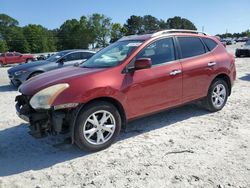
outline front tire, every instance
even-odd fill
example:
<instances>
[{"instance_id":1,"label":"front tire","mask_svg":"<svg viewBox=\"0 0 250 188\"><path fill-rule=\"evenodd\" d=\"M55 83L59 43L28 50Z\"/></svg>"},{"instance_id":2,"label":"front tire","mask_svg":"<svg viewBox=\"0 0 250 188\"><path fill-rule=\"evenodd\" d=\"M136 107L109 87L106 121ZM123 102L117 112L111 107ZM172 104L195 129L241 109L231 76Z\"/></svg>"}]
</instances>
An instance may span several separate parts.
<instances>
[{"instance_id":1,"label":"front tire","mask_svg":"<svg viewBox=\"0 0 250 188\"><path fill-rule=\"evenodd\" d=\"M239 51L236 51L235 55L237 58L241 57L241 53L240 55Z\"/></svg>"},{"instance_id":2,"label":"front tire","mask_svg":"<svg viewBox=\"0 0 250 188\"><path fill-rule=\"evenodd\" d=\"M222 79L215 79L213 83L212 83L210 87L206 98L204 99L203 104L204 107L211 112L216 112L222 110L226 103L228 98L229 92L229 87L227 83Z\"/></svg>"},{"instance_id":3,"label":"front tire","mask_svg":"<svg viewBox=\"0 0 250 188\"><path fill-rule=\"evenodd\" d=\"M77 118L75 130L74 134L75 138L76 145L82 150L94 151L94 152L102 150L110 146L115 140L119 134L121 129L121 117L116 107L110 103L103 101L98 101L84 107Z\"/></svg>"}]
</instances>

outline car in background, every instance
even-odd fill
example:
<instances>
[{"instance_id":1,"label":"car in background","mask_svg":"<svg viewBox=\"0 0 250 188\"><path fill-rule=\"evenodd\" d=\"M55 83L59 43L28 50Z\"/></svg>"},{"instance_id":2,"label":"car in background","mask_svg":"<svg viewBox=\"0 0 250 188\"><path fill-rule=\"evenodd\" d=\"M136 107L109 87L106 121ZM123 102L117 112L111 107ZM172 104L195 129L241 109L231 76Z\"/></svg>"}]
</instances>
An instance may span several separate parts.
<instances>
[{"instance_id":1,"label":"car in background","mask_svg":"<svg viewBox=\"0 0 250 188\"><path fill-rule=\"evenodd\" d=\"M22 54L18 52L5 52L7 53L2 53L0 56L0 67L7 65L19 63L25 63L23 62L27 63L31 61L33 61L34 58L33 55L25 54L27 55L23 54Z\"/></svg>"},{"instance_id":2,"label":"car in background","mask_svg":"<svg viewBox=\"0 0 250 188\"><path fill-rule=\"evenodd\" d=\"M223 39L221 40L222 42L223 43L227 45L237 44L236 43L236 41L232 39L228 38L227 39Z\"/></svg>"},{"instance_id":3,"label":"car in background","mask_svg":"<svg viewBox=\"0 0 250 188\"><path fill-rule=\"evenodd\" d=\"M49 134L54 135L64 132L70 132L72 143L76 143L79 148L84 150L97 151L107 148L114 142L121 129L126 127L128 121L198 100L203 104L206 109L212 112L222 110L226 103L236 77L235 62L234 56L230 54L216 37L209 36L202 32L186 30L167 30L150 34L125 37L105 48L97 53L83 64L77 67L69 67L58 70L51 71L33 78L21 85L19 89L20 95L16 97L16 111L20 118L29 122L30 134L38 139Z\"/></svg>"},{"instance_id":4,"label":"car in background","mask_svg":"<svg viewBox=\"0 0 250 188\"><path fill-rule=\"evenodd\" d=\"M20 65L13 67L10 69L8 71L9 78L12 84L17 87L24 82L29 79L42 73L56 69L75 65L76 63L80 64L82 63L91 57L95 54L95 52L87 50L67 50L56 53L55 55L51 56L47 59L42 61L37 61L25 64Z\"/></svg>"},{"instance_id":5,"label":"car in background","mask_svg":"<svg viewBox=\"0 0 250 188\"><path fill-rule=\"evenodd\" d=\"M242 57L242 56L246 57L250 57L250 41L249 39L246 43L239 48L236 49L235 56L238 57Z\"/></svg>"}]
</instances>

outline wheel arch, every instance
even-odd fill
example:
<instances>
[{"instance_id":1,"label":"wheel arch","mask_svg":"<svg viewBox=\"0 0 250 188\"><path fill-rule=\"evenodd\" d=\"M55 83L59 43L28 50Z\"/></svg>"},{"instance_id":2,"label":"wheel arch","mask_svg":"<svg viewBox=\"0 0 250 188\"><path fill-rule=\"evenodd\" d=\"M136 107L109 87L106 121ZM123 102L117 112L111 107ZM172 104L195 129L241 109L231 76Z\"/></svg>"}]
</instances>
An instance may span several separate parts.
<instances>
[{"instance_id":1,"label":"wheel arch","mask_svg":"<svg viewBox=\"0 0 250 188\"><path fill-rule=\"evenodd\" d=\"M127 120L126 113L123 107L123 106L118 100L111 97L99 97L94 99L93 99L89 101L86 103L82 104L76 109L75 110L73 114L74 114L72 120L70 124L71 135L72 145L74 142L74 136L76 120L81 110L88 105L89 105L96 102L100 101L104 101L110 103L116 107L120 114L121 115L122 129L125 130L127 125Z\"/></svg>"},{"instance_id":2,"label":"wheel arch","mask_svg":"<svg viewBox=\"0 0 250 188\"><path fill-rule=\"evenodd\" d=\"M38 71L35 71L29 74L29 75L26 80L30 79L32 76L33 75L37 73L41 73L40 74L45 72L41 70L36 70Z\"/></svg>"},{"instance_id":3,"label":"wheel arch","mask_svg":"<svg viewBox=\"0 0 250 188\"><path fill-rule=\"evenodd\" d=\"M216 79L221 79L225 81L227 83L229 91L229 95L230 97L231 93L232 86L230 78L227 74L223 73L222 73L218 75L213 79L214 80L210 83L212 84Z\"/></svg>"}]
</instances>

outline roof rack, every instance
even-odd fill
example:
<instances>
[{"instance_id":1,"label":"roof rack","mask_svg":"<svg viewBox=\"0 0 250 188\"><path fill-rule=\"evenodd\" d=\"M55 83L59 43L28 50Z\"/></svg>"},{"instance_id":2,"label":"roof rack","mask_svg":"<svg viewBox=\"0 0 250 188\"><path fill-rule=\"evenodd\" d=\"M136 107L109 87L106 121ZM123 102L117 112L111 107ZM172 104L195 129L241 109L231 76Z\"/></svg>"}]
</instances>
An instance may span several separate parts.
<instances>
[{"instance_id":1,"label":"roof rack","mask_svg":"<svg viewBox=\"0 0 250 188\"><path fill-rule=\"evenodd\" d=\"M208 35L207 33L194 30L190 30L178 29L172 29L168 30L163 30L155 33L151 36L153 37L165 34L172 33L188 33L199 34Z\"/></svg>"}]
</instances>

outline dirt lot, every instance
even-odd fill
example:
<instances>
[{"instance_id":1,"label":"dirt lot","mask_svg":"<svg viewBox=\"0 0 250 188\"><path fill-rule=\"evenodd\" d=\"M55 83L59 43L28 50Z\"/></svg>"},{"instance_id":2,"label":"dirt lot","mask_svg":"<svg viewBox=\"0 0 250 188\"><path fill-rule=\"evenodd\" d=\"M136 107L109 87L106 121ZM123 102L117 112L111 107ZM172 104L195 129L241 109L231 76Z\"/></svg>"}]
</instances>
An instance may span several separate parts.
<instances>
[{"instance_id":1,"label":"dirt lot","mask_svg":"<svg viewBox=\"0 0 250 188\"><path fill-rule=\"evenodd\" d=\"M39 140L32 138L28 133L28 126L15 115L14 98L18 93L9 85L6 72L8 68L0 68L0 187L93 187L202 187L250 187L250 58L242 58L236 60L238 75L232 94L225 108L217 113L210 113L192 104L138 120L129 124L127 132L122 134L114 145L106 150L96 153L83 153L75 147L64 142L66 136L50 137ZM227 49L234 53L235 45Z\"/></svg>"}]
</instances>

